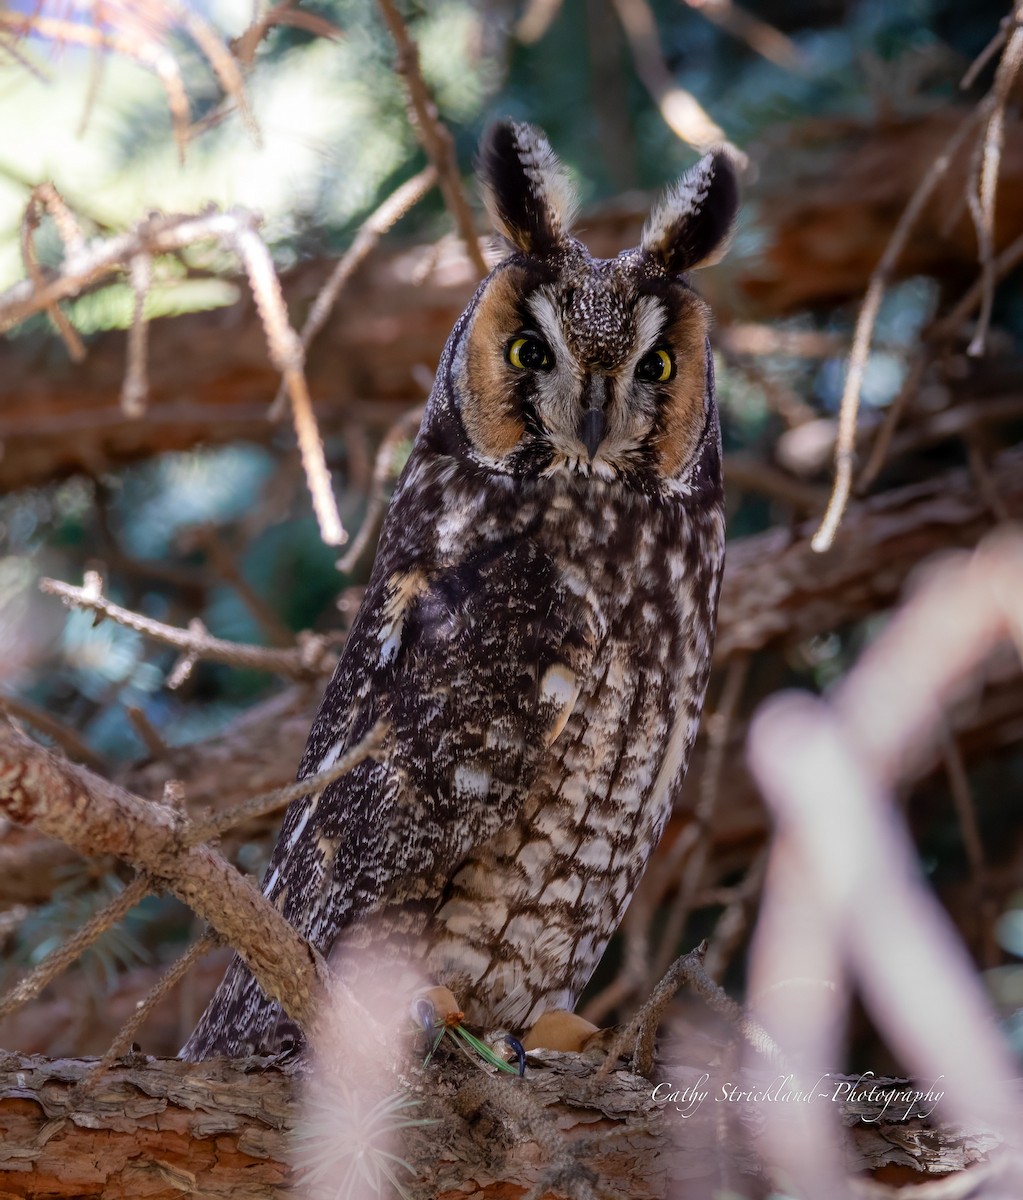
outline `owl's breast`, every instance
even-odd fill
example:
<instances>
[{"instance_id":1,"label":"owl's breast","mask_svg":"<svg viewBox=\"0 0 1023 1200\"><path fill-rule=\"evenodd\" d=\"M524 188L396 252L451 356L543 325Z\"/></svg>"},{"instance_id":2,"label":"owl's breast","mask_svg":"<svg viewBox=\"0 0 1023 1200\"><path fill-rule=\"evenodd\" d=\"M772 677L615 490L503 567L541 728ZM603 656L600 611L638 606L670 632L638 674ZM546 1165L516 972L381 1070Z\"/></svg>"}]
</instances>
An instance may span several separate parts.
<instances>
[{"instance_id":1,"label":"owl's breast","mask_svg":"<svg viewBox=\"0 0 1023 1200\"><path fill-rule=\"evenodd\" d=\"M434 974L447 978L477 1021L517 1028L528 1026L547 1007L572 1007L618 925L665 824L695 735L709 670L721 552L721 523L710 514L695 531L681 511L636 512L604 505L583 512L555 496L540 534L559 569L561 584L581 603L593 649L573 710L550 748L513 824L476 849L453 878L438 912L428 961Z\"/></svg>"}]
</instances>

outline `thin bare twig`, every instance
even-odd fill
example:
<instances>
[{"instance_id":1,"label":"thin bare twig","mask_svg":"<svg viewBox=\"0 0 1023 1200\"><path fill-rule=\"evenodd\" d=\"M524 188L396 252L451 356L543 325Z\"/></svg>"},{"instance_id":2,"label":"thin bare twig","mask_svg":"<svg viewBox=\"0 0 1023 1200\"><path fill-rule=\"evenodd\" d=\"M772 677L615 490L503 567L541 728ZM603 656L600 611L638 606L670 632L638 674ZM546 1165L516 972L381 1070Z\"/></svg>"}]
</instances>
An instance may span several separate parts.
<instances>
[{"instance_id":1,"label":"thin bare twig","mask_svg":"<svg viewBox=\"0 0 1023 1200\"><path fill-rule=\"evenodd\" d=\"M52 183L45 183L33 189L22 219L20 231L21 253L26 273L37 288L44 287L44 277L35 251L34 234L40 222L43 210L50 212L63 240L67 236L80 242L81 236L76 227L72 231L63 215L69 216L61 198ZM80 337L69 319L57 302L46 305L46 312L64 342L72 361L80 362L84 359L86 351ZM65 241L65 248L70 251L74 242Z\"/></svg>"},{"instance_id":2,"label":"thin bare twig","mask_svg":"<svg viewBox=\"0 0 1023 1200\"><path fill-rule=\"evenodd\" d=\"M472 213L464 192L458 170L453 138L440 118L421 71L417 46L410 36L406 25L392 0L377 0L397 51L397 71L404 77L418 138L438 174L438 181L444 198L475 269L481 278L488 273L488 267L481 251Z\"/></svg>"},{"instance_id":3,"label":"thin bare twig","mask_svg":"<svg viewBox=\"0 0 1023 1200\"><path fill-rule=\"evenodd\" d=\"M716 982L720 982L747 929L763 887L768 859L767 847L763 847L757 854L740 883L735 887L715 925L704 960L704 966L708 977Z\"/></svg>"},{"instance_id":4,"label":"thin bare twig","mask_svg":"<svg viewBox=\"0 0 1023 1200\"><path fill-rule=\"evenodd\" d=\"M973 355L983 354L993 304L995 277L993 258L995 203L1004 137L1005 110L1014 81L1023 63L1023 27L1017 25L1009 38L998 65L990 97L990 111L982 144L978 184L975 192L971 178L967 196L977 235L981 267L982 303L976 331L966 353ZM1018 21L1023 5L1018 1L1014 8L1014 18Z\"/></svg>"},{"instance_id":5,"label":"thin bare twig","mask_svg":"<svg viewBox=\"0 0 1023 1200\"><path fill-rule=\"evenodd\" d=\"M151 757L160 758L166 755L168 748L158 732L143 709L133 706L126 706L126 714L133 728Z\"/></svg>"},{"instance_id":6,"label":"thin bare twig","mask_svg":"<svg viewBox=\"0 0 1023 1200\"><path fill-rule=\"evenodd\" d=\"M194 660L205 659L236 667L266 671L296 679L314 678L326 668L328 640L317 637L310 637L293 649L276 649L226 641L192 629L186 630L151 619L108 601L102 594L99 578L93 573L87 573L85 585L81 587L46 578L39 581L42 592L59 597L66 605L95 612L160 643L174 647Z\"/></svg>"},{"instance_id":7,"label":"thin bare twig","mask_svg":"<svg viewBox=\"0 0 1023 1200\"><path fill-rule=\"evenodd\" d=\"M356 565L375 534L386 505L386 489L393 472L394 459L400 445L415 433L421 422L425 406L420 405L403 415L391 428L382 441L375 461L370 494L365 515L358 532L349 549L339 562L339 569L345 573L350 573Z\"/></svg>"},{"instance_id":8,"label":"thin bare twig","mask_svg":"<svg viewBox=\"0 0 1023 1200\"><path fill-rule=\"evenodd\" d=\"M963 322L978 305L981 301L984 289L984 279L978 279L971 286L949 313L934 324L925 336L932 340L953 336L958 333ZM993 269L996 280L1000 280L1018 265L1023 259L1023 234L1012 242L994 259Z\"/></svg>"},{"instance_id":9,"label":"thin bare twig","mask_svg":"<svg viewBox=\"0 0 1023 1200\"><path fill-rule=\"evenodd\" d=\"M967 458L970 471L987 506L996 521L1006 523L1012 521L1012 515L995 482L981 446L979 436L975 433L967 437Z\"/></svg>"},{"instance_id":10,"label":"thin bare twig","mask_svg":"<svg viewBox=\"0 0 1023 1200\"><path fill-rule=\"evenodd\" d=\"M969 871L973 902L977 918L976 952L982 965L988 968L996 967L1000 960L1000 952L993 934L998 915L997 908L987 880L987 864L971 788L961 750L953 732L947 729L942 738L942 754L945 771L958 822Z\"/></svg>"},{"instance_id":11,"label":"thin bare twig","mask_svg":"<svg viewBox=\"0 0 1023 1200\"><path fill-rule=\"evenodd\" d=\"M57 44L76 44L95 49L109 49L135 61L155 74L164 88L180 157L183 162L188 138L189 106L179 67L173 55L159 43L143 38L134 30L123 28L116 30L102 30L94 26L42 15L37 12L25 14L0 11L0 26L19 38L34 34Z\"/></svg>"},{"instance_id":12,"label":"thin bare twig","mask_svg":"<svg viewBox=\"0 0 1023 1200\"><path fill-rule=\"evenodd\" d=\"M245 577L236 556L228 546L215 525L209 524L196 531L196 539L203 549L218 576L229 584L256 621L271 645L278 647L294 647L296 640L295 635L270 604L256 590Z\"/></svg>"},{"instance_id":13,"label":"thin bare twig","mask_svg":"<svg viewBox=\"0 0 1023 1200\"><path fill-rule=\"evenodd\" d=\"M382 236L433 188L438 180L437 169L432 164L399 187L381 203L360 226L350 246L335 266L317 296L309 311L301 332L302 346L306 352L324 325L345 286ZM279 417L285 397L285 387L282 383L270 412L271 419Z\"/></svg>"},{"instance_id":14,"label":"thin bare twig","mask_svg":"<svg viewBox=\"0 0 1023 1200\"><path fill-rule=\"evenodd\" d=\"M646 0L612 0L630 46L638 76L656 104L665 122L680 139L701 151L728 141L726 133L707 113L692 94L677 85L667 65L660 45L654 13ZM732 147L740 165L744 167L747 159L743 153Z\"/></svg>"},{"instance_id":15,"label":"thin bare twig","mask_svg":"<svg viewBox=\"0 0 1023 1200\"><path fill-rule=\"evenodd\" d=\"M1001 19L999 29L980 53L973 61L960 81L959 88L964 91L969 89L983 70L1004 45L1008 36L1009 29L1015 22L1015 14L1009 14Z\"/></svg>"},{"instance_id":16,"label":"thin bare twig","mask_svg":"<svg viewBox=\"0 0 1023 1200\"><path fill-rule=\"evenodd\" d=\"M85 1091L95 1085L114 1063L135 1042L135 1036L157 1005L184 977L199 960L222 943L214 931L208 931L199 938L173 964L137 1004L131 1015L119 1030L94 1070L82 1084Z\"/></svg>"},{"instance_id":17,"label":"thin bare twig","mask_svg":"<svg viewBox=\"0 0 1023 1200\"><path fill-rule=\"evenodd\" d=\"M251 287L267 336L271 357L283 376L286 388L291 398L293 421L303 465L322 539L327 545L340 546L347 540L334 497L330 476L304 370L304 349L301 340L289 323L280 284L267 247L256 230L253 219L237 221L230 238L245 265Z\"/></svg>"},{"instance_id":18,"label":"thin bare twig","mask_svg":"<svg viewBox=\"0 0 1023 1200\"><path fill-rule=\"evenodd\" d=\"M208 21L197 12L194 6L180 0L174 0L172 8L178 20L205 56L223 89L233 100L245 126L257 147L261 146L261 137L258 125L249 103L243 77L237 60Z\"/></svg>"},{"instance_id":19,"label":"thin bare twig","mask_svg":"<svg viewBox=\"0 0 1023 1200\"><path fill-rule=\"evenodd\" d=\"M272 813L302 797L320 792L365 760L374 756L383 744L388 732L387 722L378 721L365 736L330 767L314 775L308 776L286 786L248 799L206 820L196 823L185 837L184 844L193 845L215 838L244 821Z\"/></svg>"},{"instance_id":20,"label":"thin bare twig","mask_svg":"<svg viewBox=\"0 0 1023 1200\"><path fill-rule=\"evenodd\" d=\"M288 25L331 40L341 40L344 32L325 18L314 13L303 11L297 7L298 0L283 0L259 17L237 38L232 43L232 49L236 58L244 64L251 64L254 59L256 50L271 28L280 25Z\"/></svg>"},{"instance_id":21,"label":"thin bare twig","mask_svg":"<svg viewBox=\"0 0 1023 1200\"><path fill-rule=\"evenodd\" d=\"M62 973L106 932L155 889L152 880L144 873L138 875L94 916L51 952L5 994L0 999L0 1018L5 1017L39 995L50 982Z\"/></svg>"},{"instance_id":22,"label":"thin bare twig","mask_svg":"<svg viewBox=\"0 0 1023 1200\"><path fill-rule=\"evenodd\" d=\"M0 811L11 820L35 828L88 854L117 854L185 902L239 952L267 995L277 1000L306 1031L316 1029L321 1000L331 978L320 955L258 891L208 845L182 846L189 824L180 812L142 799L83 769L63 762L0 721ZM349 996L338 980L329 985L341 995ZM360 1009L354 998L347 997L356 1013Z\"/></svg>"},{"instance_id":23,"label":"thin bare twig","mask_svg":"<svg viewBox=\"0 0 1023 1200\"><path fill-rule=\"evenodd\" d=\"M48 84L52 82L51 77L37 64L21 51L14 40L5 36L0 36L0 49L8 55L41 83Z\"/></svg>"},{"instance_id":24,"label":"thin bare twig","mask_svg":"<svg viewBox=\"0 0 1023 1200\"><path fill-rule=\"evenodd\" d=\"M915 223L937 185L947 172L955 154L982 117L979 107L965 117L919 183L902 214L871 277L856 324L841 403L835 451L835 477L831 497L822 521L811 542L812 548L821 554L831 547L851 493L855 460L855 440L861 390L871 344L871 338L887 283Z\"/></svg>"},{"instance_id":25,"label":"thin bare twig","mask_svg":"<svg viewBox=\"0 0 1023 1200\"><path fill-rule=\"evenodd\" d=\"M148 254L141 253L131 257L129 277L134 296L133 315L127 338L127 364L121 392L121 406L126 416L139 417L144 415L148 393L147 372L148 320L146 314L146 302L152 281L152 260Z\"/></svg>"},{"instance_id":26,"label":"thin bare twig","mask_svg":"<svg viewBox=\"0 0 1023 1200\"><path fill-rule=\"evenodd\" d=\"M563 0L528 0L525 9L515 25L513 32L516 39L523 44L528 45L534 44L542 39L561 10Z\"/></svg>"},{"instance_id":27,"label":"thin bare twig","mask_svg":"<svg viewBox=\"0 0 1023 1200\"><path fill-rule=\"evenodd\" d=\"M757 1052L780 1062L780 1057L773 1041L760 1024L746 1014L741 1007L717 984L707 975L703 963L708 944L704 941L672 963L641 1009L615 1035L595 1078L606 1077L630 1042L634 1039L633 1068L639 1074L649 1075L653 1065L654 1039L665 1010L681 987L688 985L706 1001L711 1010L732 1023Z\"/></svg>"},{"instance_id":28,"label":"thin bare twig","mask_svg":"<svg viewBox=\"0 0 1023 1200\"><path fill-rule=\"evenodd\" d=\"M856 481L856 491L861 493L868 489L884 465L892 439L906 409L918 391L929 360L924 353L918 352L897 395L889 405L871 446L867 459Z\"/></svg>"},{"instance_id":29,"label":"thin bare twig","mask_svg":"<svg viewBox=\"0 0 1023 1200\"><path fill-rule=\"evenodd\" d=\"M158 25L135 18L128 4L119 10L97 3L84 5L88 21L78 22L62 17L48 17L37 11L24 14L0 14L0 25L5 26L18 38L33 34L60 45L69 43L85 46L94 51L92 78L81 121L82 129L87 123L101 74L103 51L111 50L133 60L156 75L166 92L179 154L183 159L189 135L189 104L177 60L159 34L166 32L175 21L185 30L205 57L225 92L234 102L248 131L258 146L260 141L259 130L249 104L239 64L212 25L189 5L178 0L163 0Z\"/></svg>"},{"instance_id":30,"label":"thin bare twig","mask_svg":"<svg viewBox=\"0 0 1023 1200\"><path fill-rule=\"evenodd\" d=\"M76 731L67 726L43 709L22 699L0 694L0 708L51 739L72 757L97 771L106 770L106 763Z\"/></svg>"},{"instance_id":31,"label":"thin bare twig","mask_svg":"<svg viewBox=\"0 0 1023 1200\"><path fill-rule=\"evenodd\" d=\"M209 237L231 246L243 263L264 329L271 360L284 377L292 403L293 418L302 461L322 539L329 545L342 545L346 539L335 499L304 372L304 353L301 340L288 321L287 310L270 254L258 231L258 221L252 214L237 208L223 213L212 210L197 216L151 216L140 222L130 231L81 248L66 256L61 272L45 283L30 279L14 285L0 296L0 332L70 295L74 295L143 254L151 256L175 251Z\"/></svg>"},{"instance_id":32,"label":"thin bare twig","mask_svg":"<svg viewBox=\"0 0 1023 1200\"><path fill-rule=\"evenodd\" d=\"M676 895L664 925L659 950L648 972L648 979L661 977L673 959L708 861L711 823L718 803L721 776L724 768L731 731L744 691L750 659L747 654L738 654L729 661L716 711L706 718L708 746L693 823L688 828L694 830L693 848L679 880Z\"/></svg>"},{"instance_id":33,"label":"thin bare twig","mask_svg":"<svg viewBox=\"0 0 1023 1200\"><path fill-rule=\"evenodd\" d=\"M621 929L623 947L621 967L615 977L587 1002L579 1014L587 1020L599 1024L612 1012L640 991L646 981L650 950L650 931L661 893L653 894L642 887L634 896L627 908Z\"/></svg>"},{"instance_id":34,"label":"thin bare twig","mask_svg":"<svg viewBox=\"0 0 1023 1200\"><path fill-rule=\"evenodd\" d=\"M802 64L802 57L797 46L790 38L773 26L757 17L730 0L683 0L684 3L732 36L743 41L758 54L779 66L789 70L798 70Z\"/></svg>"}]
</instances>

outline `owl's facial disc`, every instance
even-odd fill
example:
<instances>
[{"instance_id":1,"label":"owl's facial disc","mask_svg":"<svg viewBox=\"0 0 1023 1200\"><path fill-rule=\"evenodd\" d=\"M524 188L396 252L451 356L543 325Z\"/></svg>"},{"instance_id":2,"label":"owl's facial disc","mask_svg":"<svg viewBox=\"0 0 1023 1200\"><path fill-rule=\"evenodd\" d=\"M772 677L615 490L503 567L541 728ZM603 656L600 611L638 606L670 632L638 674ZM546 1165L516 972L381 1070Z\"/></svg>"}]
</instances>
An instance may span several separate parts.
<instances>
[{"instance_id":1,"label":"owl's facial disc","mask_svg":"<svg viewBox=\"0 0 1023 1200\"><path fill-rule=\"evenodd\" d=\"M516 122L499 122L485 135L480 154L481 182L492 221L512 253L486 281L460 339L453 363L457 412L478 463L509 474L568 472L586 477L638 479L644 488L677 481L696 460L714 403L707 386L707 309L689 287L684 273L719 258L736 214L738 195L734 166L724 150L708 154L668 190L649 216L639 247L612 260L594 260L570 233L575 198L565 171L540 130Z\"/></svg>"},{"instance_id":2,"label":"owl's facial disc","mask_svg":"<svg viewBox=\"0 0 1023 1200\"><path fill-rule=\"evenodd\" d=\"M644 472L670 479L691 463L706 421L706 308L688 287L638 269L635 256L626 255L606 263L582 257L559 277L512 262L496 273L481 297L467 334L461 361L460 411L463 425L478 455L494 468L512 471L527 456L536 470L609 478Z\"/></svg>"}]
</instances>

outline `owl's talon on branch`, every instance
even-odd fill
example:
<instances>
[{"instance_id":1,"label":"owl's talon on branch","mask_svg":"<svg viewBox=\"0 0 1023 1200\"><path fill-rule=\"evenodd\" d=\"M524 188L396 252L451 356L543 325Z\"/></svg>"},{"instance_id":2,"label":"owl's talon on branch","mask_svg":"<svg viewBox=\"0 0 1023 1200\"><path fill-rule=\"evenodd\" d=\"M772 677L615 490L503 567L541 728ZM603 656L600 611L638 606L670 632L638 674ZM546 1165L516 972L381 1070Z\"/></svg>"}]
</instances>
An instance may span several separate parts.
<instances>
[{"instance_id":1,"label":"owl's talon on branch","mask_svg":"<svg viewBox=\"0 0 1023 1200\"><path fill-rule=\"evenodd\" d=\"M465 1015L452 992L445 986L434 986L423 991L414 1000L411 1006L412 1017L429 1033L439 1026L453 1027L461 1023Z\"/></svg>"},{"instance_id":2,"label":"owl's talon on branch","mask_svg":"<svg viewBox=\"0 0 1023 1200\"><path fill-rule=\"evenodd\" d=\"M436 1010L430 999L420 998L413 1002L412 1009L413 1017L426 1033L432 1033L438 1023Z\"/></svg>"},{"instance_id":3,"label":"owl's talon on branch","mask_svg":"<svg viewBox=\"0 0 1023 1200\"><path fill-rule=\"evenodd\" d=\"M526 1052L520 1040L509 1034L504 1037L503 1041L510 1047L515 1055L519 1077L524 1077L526 1064Z\"/></svg>"}]
</instances>

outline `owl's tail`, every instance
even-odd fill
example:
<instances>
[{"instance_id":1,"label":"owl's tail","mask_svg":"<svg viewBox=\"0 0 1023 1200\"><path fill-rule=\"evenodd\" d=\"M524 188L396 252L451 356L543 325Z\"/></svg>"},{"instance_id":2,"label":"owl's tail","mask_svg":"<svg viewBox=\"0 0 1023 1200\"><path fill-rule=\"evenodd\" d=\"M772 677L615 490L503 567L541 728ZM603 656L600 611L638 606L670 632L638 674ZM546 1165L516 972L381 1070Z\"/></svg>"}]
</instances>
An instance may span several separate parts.
<instances>
[{"instance_id":1,"label":"owl's tail","mask_svg":"<svg viewBox=\"0 0 1023 1200\"><path fill-rule=\"evenodd\" d=\"M198 1061L218 1056L235 1057L277 1053L289 1043L301 1042L301 1035L297 1025L286 1016L278 1003L267 998L251 973L240 958L236 957L189 1038L178 1054L180 1059Z\"/></svg>"}]
</instances>

